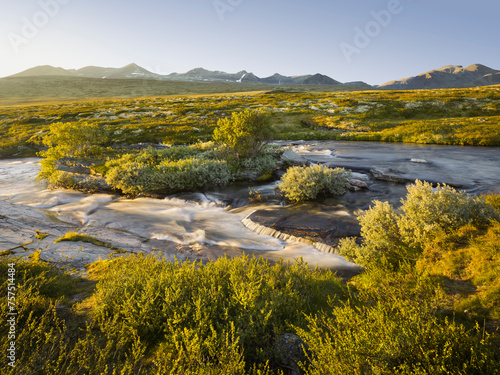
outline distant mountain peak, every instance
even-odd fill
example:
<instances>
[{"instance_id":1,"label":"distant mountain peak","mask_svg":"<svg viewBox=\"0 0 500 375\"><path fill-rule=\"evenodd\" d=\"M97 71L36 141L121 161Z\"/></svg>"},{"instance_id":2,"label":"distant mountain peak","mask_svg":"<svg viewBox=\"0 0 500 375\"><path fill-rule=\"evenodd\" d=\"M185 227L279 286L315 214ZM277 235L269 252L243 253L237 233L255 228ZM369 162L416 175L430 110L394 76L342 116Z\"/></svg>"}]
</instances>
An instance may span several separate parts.
<instances>
[{"instance_id":1,"label":"distant mountain peak","mask_svg":"<svg viewBox=\"0 0 500 375\"><path fill-rule=\"evenodd\" d=\"M211 72L201 67L197 67L187 72L186 74L201 74L208 73Z\"/></svg>"},{"instance_id":2,"label":"distant mountain peak","mask_svg":"<svg viewBox=\"0 0 500 375\"><path fill-rule=\"evenodd\" d=\"M42 66L37 66L18 73L9 77L19 77L42 76L56 76L60 75L65 76L74 76L75 74L74 72L68 71L60 67L55 67L48 65L40 65Z\"/></svg>"},{"instance_id":3,"label":"distant mountain peak","mask_svg":"<svg viewBox=\"0 0 500 375\"><path fill-rule=\"evenodd\" d=\"M462 65L449 65L411 77L387 82L377 87L385 89L429 89L452 88L459 88L481 86L496 84L500 84L500 71L493 69L481 64L474 64L464 68Z\"/></svg>"},{"instance_id":4,"label":"distant mountain peak","mask_svg":"<svg viewBox=\"0 0 500 375\"><path fill-rule=\"evenodd\" d=\"M71 76L83 78L106 79L135 79L158 80L194 81L215 82L251 83L281 85L290 84L331 85L343 85L339 82L334 80L328 76L317 73L313 75L308 75L286 76L276 73L269 77L265 78L260 78L254 74L245 70L242 70L236 73L228 73L221 71L212 71L199 67L190 70L186 73L172 73L168 75L162 75L151 72L134 63L132 63L120 68L110 68L94 66L87 66L79 69L66 70L62 68L56 68L48 65L32 68L11 77L44 76L44 75L63 76Z\"/></svg>"}]
</instances>

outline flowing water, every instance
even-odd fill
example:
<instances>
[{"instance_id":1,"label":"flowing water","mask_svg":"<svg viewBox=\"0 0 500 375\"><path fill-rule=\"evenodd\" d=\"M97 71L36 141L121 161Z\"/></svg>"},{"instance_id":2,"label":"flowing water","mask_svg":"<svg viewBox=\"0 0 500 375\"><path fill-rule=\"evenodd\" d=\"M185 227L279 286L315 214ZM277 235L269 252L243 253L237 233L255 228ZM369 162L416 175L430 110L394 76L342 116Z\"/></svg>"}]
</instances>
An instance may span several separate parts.
<instances>
[{"instance_id":1,"label":"flowing water","mask_svg":"<svg viewBox=\"0 0 500 375\"><path fill-rule=\"evenodd\" d=\"M132 200L106 194L91 195L67 190L49 190L35 180L39 158L0 160L0 201L5 200L36 208L61 221L84 227L117 229L147 239L159 241L172 241L179 244L202 244L235 248L272 259L291 259L301 256L312 266L318 265L331 268L349 267L342 257L322 253L310 245L281 240L254 232L243 225L242 220L257 209L278 207L275 202L264 204L250 204L248 197L249 191L247 186L236 187L205 193L195 193L173 196L162 199L140 198ZM310 212L324 212L330 207L342 206L349 213L367 209L374 199L389 201L396 205L406 193L406 186L375 181L366 174L371 165L384 164L400 168L411 167L410 173L425 176L441 176L476 193L498 189L500 182L500 148L483 148L389 144L360 142L308 142L292 147L294 151L315 162L350 168L361 173L356 176L369 182L370 189L330 199L319 205L315 204L302 206ZM265 195L272 193L275 184L255 187ZM428 165L416 165L408 163L411 157L429 160Z\"/></svg>"},{"instance_id":2,"label":"flowing water","mask_svg":"<svg viewBox=\"0 0 500 375\"><path fill-rule=\"evenodd\" d=\"M37 158L24 159L0 160L0 203L4 200L40 209L60 221L84 227L117 229L147 239L165 241L172 241L179 244L199 244L215 245L221 248L236 248L252 254L261 255L270 259L293 259L300 256L312 266L318 265L330 268L338 268L353 267L342 258L336 255L320 253L313 246L279 240L270 236L263 236L248 229L241 222L248 214L260 206L248 206L228 210L224 201L239 202L247 202L248 189L233 190L229 192L233 197L229 199L228 193L199 193L161 199L142 198L134 199L126 199L106 194L97 194L91 195L68 190L49 190L35 180L39 167Z\"/></svg>"}]
</instances>

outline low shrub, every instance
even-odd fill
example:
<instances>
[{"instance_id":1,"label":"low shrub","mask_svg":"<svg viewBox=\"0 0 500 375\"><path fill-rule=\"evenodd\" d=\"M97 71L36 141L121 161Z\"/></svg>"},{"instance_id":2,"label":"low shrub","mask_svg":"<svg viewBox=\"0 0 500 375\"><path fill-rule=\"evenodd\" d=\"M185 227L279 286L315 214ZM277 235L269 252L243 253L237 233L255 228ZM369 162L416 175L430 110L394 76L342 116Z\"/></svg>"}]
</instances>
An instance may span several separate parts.
<instances>
[{"instance_id":1,"label":"low shrub","mask_svg":"<svg viewBox=\"0 0 500 375\"><path fill-rule=\"evenodd\" d=\"M127 343L132 349L135 337L156 352L154 364L160 368L177 369L178 373L194 373L221 365L225 367L235 366L242 375L241 364L245 362L247 371L256 366L263 368L268 361L273 368L276 364L274 344L281 333L293 331L293 326L305 326L304 314L314 314L328 307L326 300L345 297L345 290L340 281L329 271L312 270L304 263L284 264L280 262L273 265L265 260L245 257L232 259L223 258L205 264L186 262L173 264L151 256L133 256L102 263L106 268L101 274L94 298L94 313L101 327L112 322L112 332L117 335L116 340Z\"/></svg>"},{"instance_id":2,"label":"low shrub","mask_svg":"<svg viewBox=\"0 0 500 375\"><path fill-rule=\"evenodd\" d=\"M272 138L273 132L270 120L270 116L264 112L247 109L241 112L233 112L230 118L221 118L218 123L213 135L214 141L222 145L228 153L233 155L236 159L245 158L253 158L259 155L266 143Z\"/></svg>"},{"instance_id":3,"label":"low shrub","mask_svg":"<svg viewBox=\"0 0 500 375\"><path fill-rule=\"evenodd\" d=\"M350 173L341 168L331 169L321 165L302 167L298 166L289 168L279 183L278 188L283 196L292 202L297 202L313 200L323 196L334 195L342 195L348 190Z\"/></svg>"},{"instance_id":4,"label":"low shrub","mask_svg":"<svg viewBox=\"0 0 500 375\"><path fill-rule=\"evenodd\" d=\"M473 196L445 185L438 186L435 190L430 183L417 181L414 185L408 186L407 198L402 200L402 206L399 213L388 203L375 201L374 206L359 217L363 242L360 246L353 238L341 240L339 247L340 254L362 266L375 265L393 268L397 268L402 261L409 261L415 263L427 246L439 246L439 243L451 243L461 239L459 229L467 226L471 226L476 229L484 229L491 225L492 220L500 220L500 214L488 203L483 196Z\"/></svg>"},{"instance_id":5,"label":"low shrub","mask_svg":"<svg viewBox=\"0 0 500 375\"><path fill-rule=\"evenodd\" d=\"M364 306L348 302L344 306L333 307L331 313L309 318L309 326L307 330L299 328L299 333L308 346L309 361L301 365L308 375L335 374L444 374L499 374L500 354L495 347L499 340L487 333L478 325L471 329L447 319L438 318L429 305L398 298L388 300L366 301Z\"/></svg>"},{"instance_id":6,"label":"low shrub","mask_svg":"<svg viewBox=\"0 0 500 375\"><path fill-rule=\"evenodd\" d=\"M175 161L165 160L160 159L152 161L137 161L130 155L126 155L119 159L110 161L106 165L109 169L106 175L106 180L113 188L118 189L127 194L150 193L171 193L181 191L187 191L203 189L212 186L220 186L228 184L232 179L232 173L230 167L225 161L200 159L196 158L183 159Z\"/></svg>"},{"instance_id":7,"label":"low shrub","mask_svg":"<svg viewBox=\"0 0 500 375\"><path fill-rule=\"evenodd\" d=\"M278 159L273 155L267 154L263 154L258 156L254 158L249 158L243 159L238 163L238 167L240 170L239 177L243 180L245 175L254 175L258 179L270 179L275 171L278 165Z\"/></svg>"}]
</instances>

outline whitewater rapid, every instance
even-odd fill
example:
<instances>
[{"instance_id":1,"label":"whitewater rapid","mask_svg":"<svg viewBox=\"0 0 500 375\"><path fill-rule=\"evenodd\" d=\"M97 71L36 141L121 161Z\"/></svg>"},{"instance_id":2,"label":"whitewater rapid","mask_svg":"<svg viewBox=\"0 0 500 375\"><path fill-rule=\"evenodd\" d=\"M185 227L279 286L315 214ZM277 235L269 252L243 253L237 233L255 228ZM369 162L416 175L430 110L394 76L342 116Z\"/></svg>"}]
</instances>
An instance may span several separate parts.
<instances>
[{"instance_id":1,"label":"whitewater rapid","mask_svg":"<svg viewBox=\"0 0 500 375\"><path fill-rule=\"evenodd\" d=\"M219 256L223 256L226 249L237 249L250 254L260 255L275 260L280 258L287 260L301 257L311 265L331 268L352 266L338 255L321 253L311 245L280 240L273 237L256 233L244 226L242 220L251 212L260 206L252 205L229 210L224 202L228 197L220 192L188 194L189 199L176 196L159 199L146 198L128 199L108 194L89 194L68 190L51 190L36 180L40 159L34 158L20 159L0 160L0 205L2 200L39 209L46 213L51 219L74 225L82 229L87 228L111 229L134 235L144 240L173 242L182 245L209 245L221 250Z\"/></svg>"}]
</instances>

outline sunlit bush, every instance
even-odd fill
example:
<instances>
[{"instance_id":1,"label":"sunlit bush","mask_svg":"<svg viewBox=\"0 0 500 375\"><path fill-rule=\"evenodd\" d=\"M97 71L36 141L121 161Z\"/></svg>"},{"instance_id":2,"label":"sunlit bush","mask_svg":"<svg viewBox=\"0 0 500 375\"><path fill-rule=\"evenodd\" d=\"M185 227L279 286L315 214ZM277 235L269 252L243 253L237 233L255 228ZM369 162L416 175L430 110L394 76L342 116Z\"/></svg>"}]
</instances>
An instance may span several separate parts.
<instances>
[{"instance_id":1,"label":"sunlit bush","mask_svg":"<svg viewBox=\"0 0 500 375\"><path fill-rule=\"evenodd\" d=\"M430 306L426 304L412 302L406 299L365 301L366 305L362 306L348 303L341 307L333 307L331 314L324 314L318 317L309 317L309 328L298 330L308 346L309 361L302 365L307 374L315 375L332 374L406 374L499 374L500 355L495 346L495 337L487 333L478 325L471 330L455 322L437 317Z\"/></svg>"},{"instance_id":2,"label":"sunlit bush","mask_svg":"<svg viewBox=\"0 0 500 375\"><path fill-rule=\"evenodd\" d=\"M341 195L345 193L349 187L349 182L350 172L346 171L342 168L331 169L321 165L302 167L298 166L289 168L279 183L278 188L281 193L284 197L293 202L313 200L323 196L334 195Z\"/></svg>"},{"instance_id":3,"label":"sunlit bush","mask_svg":"<svg viewBox=\"0 0 500 375\"><path fill-rule=\"evenodd\" d=\"M165 160L161 161L157 164L149 164L145 162L139 162L133 159L129 154L120 159L114 160L107 163L108 171L106 175L106 180L113 188L118 189L127 194L130 193L134 194L151 192L158 193L171 193L181 191L189 191L203 189L213 186L220 186L228 184L232 178L232 173L230 168L225 161L217 160L208 160L195 158L183 159L175 161Z\"/></svg>"},{"instance_id":4,"label":"sunlit bush","mask_svg":"<svg viewBox=\"0 0 500 375\"><path fill-rule=\"evenodd\" d=\"M453 236L458 229L464 226L469 225L479 229L488 227L492 220L500 220L500 215L492 205L488 204L483 196L473 196L444 185L434 189L430 183L417 181L414 185L408 186L407 198L402 200L402 207L398 213L389 203L375 202L375 205L359 217L363 242L360 246L352 239L342 240L339 247L340 254L364 266L384 263L392 267L397 267L398 263L404 261L416 261L426 246L436 241L440 242L453 241Z\"/></svg>"},{"instance_id":5,"label":"sunlit bush","mask_svg":"<svg viewBox=\"0 0 500 375\"><path fill-rule=\"evenodd\" d=\"M260 153L266 142L270 140L273 134L269 115L263 112L248 109L241 112L233 112L231 118L222 118L219 120L213 136L214 141L221 144L228 152L234 155L237 159L242 158L249 158L256 157Z\"/></svg>"},{"instance_id":6,"label":"sunlit bush","mask_svg":"<svg viewBox=\"0 0 500 375\"><path fill-rule=\"evenodd\" d=\"M248 370L254 365L261 367L268 361L272 366L276 365L274 343L281 333L294 331L293 325L305 327L304 314L313 314L327 307L325 296L345 298L345 290L338 279L329 271L312 270L300 262L288 265L279 262L275 264L262 260L243 258L229 259L225 258L203 264L187 262L175 264L160 260L153 256L135 256L104 263L99 282L94 298L95 306L94 313L101 325L113 322L112 329L117 338L132 345L135 337L158 351L154 364L167 371L176 369L178 373L196 373L212 367L215 372L218 365L233 365L238 368L245 363ZM243 374L241 369L235 372Z\"/></svg>"}]
</instances>

